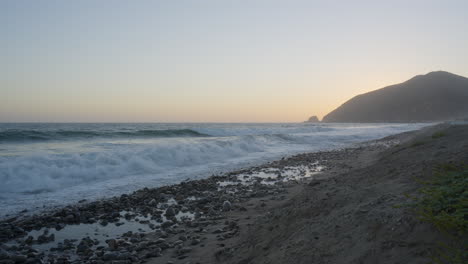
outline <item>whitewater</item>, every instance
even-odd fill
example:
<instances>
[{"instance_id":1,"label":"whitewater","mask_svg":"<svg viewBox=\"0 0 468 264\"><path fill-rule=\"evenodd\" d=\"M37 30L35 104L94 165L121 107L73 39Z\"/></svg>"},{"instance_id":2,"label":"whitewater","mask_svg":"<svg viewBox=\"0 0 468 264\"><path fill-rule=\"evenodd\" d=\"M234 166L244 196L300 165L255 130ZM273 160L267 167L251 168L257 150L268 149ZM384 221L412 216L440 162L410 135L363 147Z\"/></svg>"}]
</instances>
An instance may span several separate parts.
<instances>
[{"instance_id":1,"label":"whitewater","mask_svg":"<svg viewBox=\"0 0 468 264\"><path fill-rule=\"evenodd\" d=\"M430 124L330 124L296 123L274 124L147 124L47 124L41 123L23 124L0 124L0 217L13 214L26 209L30 212L56 207L83 200L94 200L130 192L145 187L155 187L177 183L189 179L196 179L274 160L289 155L306 152L312 152L346 147L354 143L375 139L394 134L417 129Z\"/></svg>"}]
</instances>

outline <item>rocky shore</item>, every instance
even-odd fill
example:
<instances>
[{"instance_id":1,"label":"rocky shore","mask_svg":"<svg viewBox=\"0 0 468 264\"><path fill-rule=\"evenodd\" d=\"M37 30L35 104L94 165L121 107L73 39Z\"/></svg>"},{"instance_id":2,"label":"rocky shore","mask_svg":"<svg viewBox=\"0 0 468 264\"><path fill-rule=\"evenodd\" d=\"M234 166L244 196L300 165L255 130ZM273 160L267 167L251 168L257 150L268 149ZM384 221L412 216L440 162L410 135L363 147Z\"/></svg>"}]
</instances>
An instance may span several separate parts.
<instances>
[{"instance_id":1,"label":"rocky shore","mask_svg":"<svg viewBox=\"0 0 468 264\"><path fill-rule=\"evenodd\" d=\"M98 201L84 201L50 212L45 212L31 216L15 216L0 221L0 263L218 263L280 263L269 258L259 261L261 254L270 254L274 247L264 242L271 237L267 233L289 232L293 233L297 231L288 231L290 223L285 226L281 219L295 214L294 210L298 197L303 197L304 190L319 189L322 197L314 197L323 202L339 192L331 187L341 184L342 174L361 169L378 160L379 154L407 142L420 132L409 132L375 141L358 144L346 149L296 155L262 165L221 175L214 175L205 179L185 182L175 185L152 189L146 188L133 193ZM315 213L319 215L327 210L315 208ZM302 248L295 245L288 245L294 248ZM296 263L307 263L298 259ZM319 261L315 263L333 263Z\"/></svg>"},{"instance_id":2,"label":"rocky shore","mask_svg":"<svg viewBox=\"0 0 468 264\"><path fill-rule=\"evenodd\" d=\"M150 261L157 263L192 263L191 255L195 248L207 248L215 256L229 255L231 249L223 242L239 235L241 225L246 225L253 221L254 215L266 209L268 203L285 201L298 186L313 179L315 175L337 168L336 160L351 156L364 149L363 145L354 148L325 152L301 154L259 166L210 177L202 180L188 181L175 185L151 189L147 188L105 200L89 202L84 200L77 204L67 206L59 210L24 217L18 216L5 219L0 222L0 263L142 263ZM373 144L371 148L382 148L387 144ZM246 216L242 220L235 215Z\"/></svg>"}]
</instances>

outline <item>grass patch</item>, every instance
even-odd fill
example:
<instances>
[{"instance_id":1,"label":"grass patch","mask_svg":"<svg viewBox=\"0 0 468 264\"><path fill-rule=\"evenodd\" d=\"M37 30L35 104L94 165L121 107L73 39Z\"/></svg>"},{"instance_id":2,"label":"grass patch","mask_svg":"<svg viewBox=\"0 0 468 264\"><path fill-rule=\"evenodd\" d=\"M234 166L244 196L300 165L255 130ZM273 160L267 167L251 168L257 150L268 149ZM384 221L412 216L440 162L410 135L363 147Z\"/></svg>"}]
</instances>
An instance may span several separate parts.
<instances>
[{"instance_id":1,"label":"grass patch","mask_svg":"<svg viewBox=\"0 0 468 264\"><path fill-rule=\"evenodd\" d=\"M439 243L439 247L433 257L433 263L450 263L455 264L468 263L468 239L467 235L468 225L468 165L449 165L437 166L433 177L427 181L420 181L424 186L418 190L421 195L417 198L413 198L415 202L414 206L417 214L420 219L433 225L445 236L447 237L448 243Z\"/></svg>"},{"instance_id":2,"label":"grass patch","mask_svg":"<svg viewBox=\"0 0 468 264\"><path fill-rule=\"evenodd\" d=\"M425 141L419 140L414 142L409 146L412 147L417 147L425 144L427 142Z\"/></svg>"},{"instance_id":3,"label":"grass patch","mask_svg":"<svg viewBox=\"0 0 468 264\"><path fill-rule=\"evenodd\" d=\"M436 132L432 134L432 138L435 139L440 138L446 136L446 134L442 132Z\"/></svg>"}]
</instances>

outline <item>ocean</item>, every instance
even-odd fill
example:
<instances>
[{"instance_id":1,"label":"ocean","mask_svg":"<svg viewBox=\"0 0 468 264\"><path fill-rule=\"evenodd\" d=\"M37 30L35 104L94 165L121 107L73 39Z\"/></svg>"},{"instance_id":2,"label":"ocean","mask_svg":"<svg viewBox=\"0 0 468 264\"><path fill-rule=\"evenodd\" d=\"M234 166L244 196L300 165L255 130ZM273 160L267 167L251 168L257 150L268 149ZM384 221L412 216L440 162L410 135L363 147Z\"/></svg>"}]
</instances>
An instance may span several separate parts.
<instances>
[{"instance_id":1,"label":"ocean","mask_svg":"<svg viewBox=\"0 0 468 264\"><path fill-rule=\"evenodd\" d=\"M259 164L297 153L310 152L347 147L354 143L378 138L397 133L418 129L429 124L364 124L264 123L260 124L180 123L146 123L136 124L124 123L120 124L102 123L89 124L69 123L53 124L39 123L0 124L0 216L16 213L26 209L30 212L64 205L84 199L91 200L127 193L145 187L155 187L177 183L187 179L196 179L240 168Z\"/></svg>"}]
</instances>

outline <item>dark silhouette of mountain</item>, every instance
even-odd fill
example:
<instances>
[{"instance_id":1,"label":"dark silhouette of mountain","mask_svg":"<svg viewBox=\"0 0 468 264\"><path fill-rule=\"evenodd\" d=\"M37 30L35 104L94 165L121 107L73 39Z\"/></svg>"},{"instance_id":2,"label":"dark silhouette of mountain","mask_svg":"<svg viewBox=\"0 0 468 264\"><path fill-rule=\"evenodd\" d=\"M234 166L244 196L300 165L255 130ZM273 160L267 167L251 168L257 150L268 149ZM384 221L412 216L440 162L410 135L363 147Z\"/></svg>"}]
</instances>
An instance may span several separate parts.
<instances>
[{"instance_id":1,"label":"dark silhouette of mountain","mask_svg":"<svg viewBox=\"0 0 468 264\"><path fill-rule=\"evenodd\" d=\"M346 102L335 110L325 116L321 122L425 122L449 120L468 117L468 78L443 71L437 71L422 75L418 75L403 83L389 86L380 89L356 96Z\"/></svg>"}]
</instances>

